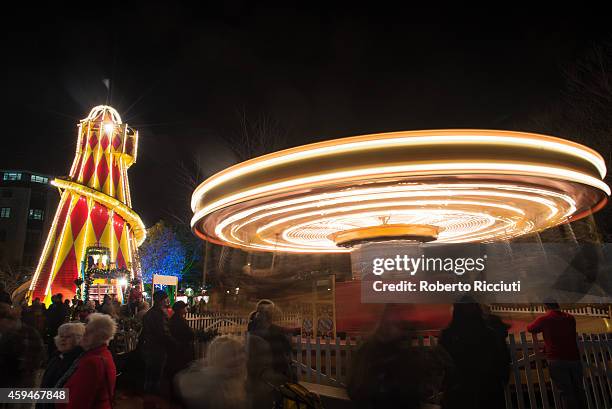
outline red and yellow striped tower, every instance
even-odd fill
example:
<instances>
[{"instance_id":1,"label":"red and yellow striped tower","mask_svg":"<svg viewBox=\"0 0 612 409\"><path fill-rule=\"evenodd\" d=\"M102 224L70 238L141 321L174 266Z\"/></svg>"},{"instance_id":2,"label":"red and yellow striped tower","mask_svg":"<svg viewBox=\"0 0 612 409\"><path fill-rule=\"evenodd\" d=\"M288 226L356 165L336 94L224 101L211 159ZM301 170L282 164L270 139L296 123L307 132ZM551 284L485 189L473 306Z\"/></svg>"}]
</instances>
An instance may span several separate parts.
<instances>
[{"instance_id":1,"label":"red and yellow striped tower","mask_svg":"<svg viewBox=\"0 0 612 409\"><path fill-rule=\"evenodd\" d=\"M139 275L136 259L137 248L144 240L146 233L140 217L132 210L127 170L136 161L137 153L138 132L124 124L116 110L111 107L101 105L92 109L88 116L79 123L76 154L68 177L55 179L52 183L61 190L61 198L39 262L29 289L29 301L38 298L49 304L51 295L61 293L66 298L72 298L76 291L75 280L80 277L81 266L88 246L108 247L110 263L118 269L125 268L129 270L132 277Z\"/></svg>"}]
</instances>

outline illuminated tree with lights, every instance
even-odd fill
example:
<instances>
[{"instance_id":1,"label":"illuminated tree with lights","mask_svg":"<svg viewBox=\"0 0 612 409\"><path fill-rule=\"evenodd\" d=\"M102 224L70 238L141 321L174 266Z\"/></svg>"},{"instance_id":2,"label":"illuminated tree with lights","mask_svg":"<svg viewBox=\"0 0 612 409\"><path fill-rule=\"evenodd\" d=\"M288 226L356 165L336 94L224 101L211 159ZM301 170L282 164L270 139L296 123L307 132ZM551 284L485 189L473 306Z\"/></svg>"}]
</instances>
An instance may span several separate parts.
<instances>
[{"instance_id":1,"label":"illuminated tree with lights","mask_svg":"<svg viewBox=\"0 0 612 409\"><path fill-rule=\"evenodd\" d=\"M179 238L173 228L167 225L161 220L152 227L147 230L147 238L143 244L139 249L140 260L143 279L145 283L151 283L153 274L176 276L182 279L183 275L190 269L194 261L194 257L190 257L189 251Z\"/></svg>"}]
</instances>

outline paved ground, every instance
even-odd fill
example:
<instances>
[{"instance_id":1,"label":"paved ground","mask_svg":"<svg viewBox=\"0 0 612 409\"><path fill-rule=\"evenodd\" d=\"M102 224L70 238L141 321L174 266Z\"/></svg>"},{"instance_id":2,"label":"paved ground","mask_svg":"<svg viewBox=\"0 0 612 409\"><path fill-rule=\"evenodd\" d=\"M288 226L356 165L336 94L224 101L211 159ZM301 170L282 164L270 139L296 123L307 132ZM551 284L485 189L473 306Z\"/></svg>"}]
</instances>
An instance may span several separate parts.
<instances>
[{"instance_id":1,"label":"paved ground","mask_svg":"<svg viewBox=\"0 0 612 409\"><path fill-rule=\"evenodd\" d=\"M114 409L139 409L144 408L144 399L142 395L131 394L124 391L118 390L116 395ZM173 404L166 400L161 399L157 399L156 401L159 409L180 409L180 406Z\"/></svg>"}]
</instances>

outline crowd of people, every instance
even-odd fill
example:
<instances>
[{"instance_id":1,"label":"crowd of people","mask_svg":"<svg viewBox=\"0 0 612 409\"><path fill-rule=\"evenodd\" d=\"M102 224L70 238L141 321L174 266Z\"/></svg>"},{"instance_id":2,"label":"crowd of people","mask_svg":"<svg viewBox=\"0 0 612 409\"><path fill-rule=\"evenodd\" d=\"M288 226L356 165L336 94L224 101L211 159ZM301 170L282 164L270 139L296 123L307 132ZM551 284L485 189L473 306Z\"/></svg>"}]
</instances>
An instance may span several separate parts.
<instances>
[{"instance_id":1,"label":"crowd of people","mask_svg":"<svg viewBox=\"0 0 612 409\"><path fill-rule=\"evenodd\" d=\"M0 388L14 387L68 388L70 398L68 403L37 403L36 408L111 408L115 390L116 374L115 360L108 347L117 330L117 320L122 317L146 312L146 303L141 299L137 300L138 307L132 311L119 303L115 297L106 294L102 303L90 301L84 303L77 298L64 300L62 294L54 294L48 307L37 298L29 305L25 301L18 305L14 305L3 284L0 284L0 367L7 370L0 371Z\"/></svg>"},{"instance_id":2,"label":"crowd of people","mask_svg":"<svg viewBox=\"0 0 612 409\"><path fill-rule=\"evenodd\" d=\"M168 317L168 296L163 291L155 292L153 306L144 317L141 338L142 355L145 362L145 408L155 408L168 388L164 386L164 381L169 383L171 399L179 402L189 409L259 409L282 408L282 398L277 390L279 386L295 380L295 371L291 367L291 345L285 330L273 323L277 309L271 300L261 300L254 311L250 314L247 337L217 336L211 341L204 359L194 360L192 344L194 334L185 319L186 306L181 300L174 304L172 317Z\"/></svg>"},{"instance_id":3,"label":"crowd of people","mask_svg":"<svg viewBox=\"0 0 612 409\"><path fill-rule=\"evenodd\" d=\"M143 365L142 383L145 409L161 407L164 401L171 400L188 409L266 409L283 407L282 385L297 382L291 358L292 349L287 330L274 324L277 308L271 300L261 300L250 315L246 337L217 336L209 344L205 358L194 357L194 333L186 319L187 305L179 300L170 308L169 296L163 291L154 292L152 309L145 308L141 299L131 298L123 307L111 297L106 297L101 304L64 301L61 295L55 295L48 309L36 298L31 306L13 307L0 290L0 366L11 370L0 372L0 387L68 387L71 401L61 404L38 403L36 408L112 408L115 393L117 369L109 345L117 330L117 319L124 314L141 319L142 325L136 352ZM451 322L440 333L436 347L422 348L414 343L415 331L396 306L388 305L376 331L362 343L352 358L347 391L354 407L360 409L399 407L418 409L426 401L437 401L443 409L467 408L480 409L506 408L504 389L510 374L510 356L506 340L509 326L481 305L471 302L454 304ZM585 408L585 395L582 386L582 369L576 341L576 322L572 316L561 311L557 302L546 302L548 313L529 325L528 330L534 333L543 333L550 376L558 389L565 408ZM37 381L37 371L44 367L43 377Z\"/></svg>"},{"instance_id":4,"label":"crowd of people","mask_svg":"<svg viewBox=\"0 0 612 409\"><path fill-rule=\"evenodd\" d=\"M392 305L388 305L383 318L374 335L364 342L358 350L352 365L347 391L355 407L359 409L384 408L388 407L421 408L423 402L437 402L442 409L503 409L507 407L504 390L509 381L511 357L506 340L510 327L488 309L474 302L454 303L451 322L440 333L436 347L422 348L414 345L415 334L409 323L403 320ZM573 316L561 311L558 303L551 300L544 302L548 312L528 326L528 332L543 333L549 374L559 393L561 407L569 409L586 409L586 397L582 384L582 368L576 340L576 322Z\"/></svg>"},{"instance_id":5,"label":"crowd of people","mask_svg":"<svg viewBox=\"0 0 612 409\"><path fill-rule=\"evenodd\" d=\"M186 320L187 304L179 300L170 308L169 297L165 291L155 291L151 309L141 300L131 298L122 306L113 296L105 296L102 303L65 300L61 294L54 295L48 308L37 298L29 305L13 306L0 290L0 365L14 369L0 373L0 387L23 387L68 388L70 397L69 402L60 404L39 403L36 408L111 408L115 392L117 371L115 360L109 346L117 330L117 321L127 316L142 321L136 353L145 368L142 376L145 408L161 407L164 401L173 400L188 408L263 408L282 407L282 400L277 390L278 386L296 379L290 365L291 345L284 329L273 324L276 307L272 301L262 300L250 317L248 327L249 339L219 336L210 343L205 359L197 361L194 355L194 332Z\"/></svg>"}]
</instances>

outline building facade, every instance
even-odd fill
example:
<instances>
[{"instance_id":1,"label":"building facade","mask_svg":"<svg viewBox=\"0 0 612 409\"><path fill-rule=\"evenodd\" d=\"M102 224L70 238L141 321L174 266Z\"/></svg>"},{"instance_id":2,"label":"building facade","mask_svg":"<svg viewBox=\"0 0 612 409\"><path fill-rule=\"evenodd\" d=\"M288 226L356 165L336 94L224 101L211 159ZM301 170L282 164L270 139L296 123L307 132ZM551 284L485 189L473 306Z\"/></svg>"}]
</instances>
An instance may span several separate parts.
<instances>
[{"instance_id":1,"label":"building facade","mask_svg":"<svg viewBox=\"0 0 612 409\"><path fill-rule=\"evenodd\" d=\"M45 239L50 228L59 199L58 190L50 185L51 176L23 170L0 170L0 268L4 269L8 266L15 272L31 272L35 269L41 254Z\"/></svg>"}]
</instances>

